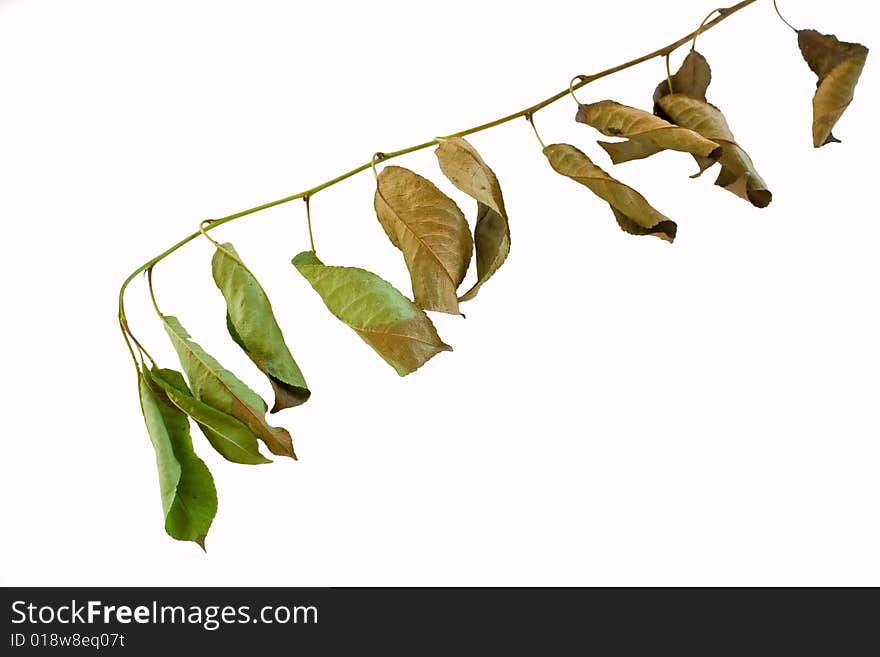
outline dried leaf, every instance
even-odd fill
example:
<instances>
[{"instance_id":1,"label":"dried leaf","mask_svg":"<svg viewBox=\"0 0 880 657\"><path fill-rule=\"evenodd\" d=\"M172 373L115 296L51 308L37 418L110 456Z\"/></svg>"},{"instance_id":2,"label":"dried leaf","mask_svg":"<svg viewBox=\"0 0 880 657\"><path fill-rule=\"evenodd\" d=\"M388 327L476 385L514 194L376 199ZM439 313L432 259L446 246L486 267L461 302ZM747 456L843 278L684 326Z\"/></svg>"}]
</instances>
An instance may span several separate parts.
<instances>
[{"instance_id":1,"label":"dried leaf","mask_svg":"<svg viewBox=\"0 0 880 657\"><path fill-rule=\"evenodd\" d=\"M721 150L718 144L687 128L676 126L653 114L609 100L579 106L576 117L577 121L591 126L606 135L627 138L624 142L599 142L615 164L644 158L667 149L689 153L713 162L720 156Z\"/></svg>"},{"instance_id":2,"label":"dried leaf","mask_svg":"<svg viewBox=\"0 0 880 657\"><path fill-rule=\"evenodd\" d=\"M473 249L473 240L465 217L454 201L444 194L430 181L407 169L395 166L386 166L378 176L374 205L379 220L393 244L401 250L410 273L415 303L424 309L455 314L459 314L457 291L467 271Z\"/></svg>"},{"instance_id":3,"label":"dried leaf","mask_svg":"<svg viewBox=\"0 0 880 657\"><path fill-rule=\"evenodd\" d=\"M472 145L462 138L454 138L442 141L435 151L441 170L456 187L476 200L478 205L474 239L478 280L470 290L460 297L459 302L474 298L483 284L497 271L507 258L510 250L510 230L500 185L493 171L482 159Z\"/></svg>"},{"instance_id":4,"label":"dried leaf","mask_svg":"<svg viewBox=\"0 0 880 657\"><path fill-rule=\"evenodd\" d=\"M719 160L722 168L716 184L751 202L756 207L763 208L769 205L772 200L772 195L746 152L737 144L724 116L718 108L704 101L682 94L671 94L660 99L659 104L662 110L674 123L692 130L721 145L721 153Z\"/></svg>"},{"instance_id":5,"label":"dried leaf","mask_svg":"<svg viewBox=\"0 0 880 657\"><path fill-rule=\"evenodd\" d=\"M799 30L798 35L798 43L803 56L811 69L818 77L817 88L813 101L813 141L816 148L832 142L840 142L832 135L832 130L854 98L854 91L865 64L869 49L858 43L841 42L834 35L824 35L814 30Z\"/></svg>"},{"instance_id":6,"label":"dried leaf","mask_svg":"<svg viewBox=\"0 0 880 657\"><path fill-rule=\"evenodd\" d=\"M274 454L296 458L290 435L285 429L270 427L266 420L267 406L261 398L229 371L224 368L195 342L175 317L163 316L166 330L177 353L195 398L240 420L258 436Z\"/></svg>"},{"instance_id":7,"label":"dried leaf","mask_svg":"<svg viewBox=\"0 0 880 657\"><path fill-rule=\"evenodd\" d=\"M304 403L311 395L306 382L286 343L274 315L268 298L257 280L241 260L232 244L226 243L217 249L212 260L212 271L215 282L225 298L227 306L227 327L232 338L268 378L275 393L275 400L271 413Z\"/></svg>"},{"instance_id":8,"label":"dried leaf","mask_svg":"<svg viewBox=\"0 0 880 657\"><path fill-rule=\"evenodd\" d=\"M402 376L410 374L439 352L453 350L439 338L433 323L427 315L389 283L371 272L358 268L325 266L312 251L299 253L291 262L321 297L332 314L349 326L389 364Z\"/></svg>"},{"instance_id":9,"label":"dried leaf","mask_svg":"<svg viewBox=\"0 0 880 657\"><path fill-rule=\"evenodd\" d=\"M675 238L677 227L675 223L654 209L637 191L618 181L597 166L582 152L573 146L565 144L554 144L544 148L544 153L555 171L578 182L587 187L610 205L622 229L627 232L638 235L653 235L671 243Z\"/></svg>"},{"instance_id":10,"label":"dried leaf","mask_svg":"<svg viewBox=\"0 0 880 657\"><path fill-rule=\"evenodd\" d=\"M193 397L182 376L173 370L162 370L155 367L151 372L152 381L160 388L171 403L197 423L213 447L227 460L241 464L256 464L271 463L258 450L257 435L244 424L232 416L198 400Z\"/></svg>"},{"instance_id":11,"label":"dried leaf","mask_svg":"<svg viewBox=\"0 0 880 657\"><path fill-rule=\"evenodd\" d=\"M190 435L188 418L170 402L161 389L152 380L149 372L145 370L139 373L139 388L141 408L156 457L166 533L177 540L197 542L204 550L204 542L217 510L217 496L212 476L206 465L194 452ZM177 372L171 372L167 375L173 380L179 377L178 383L184 383Z\"/></svg>"},{"instance_id":12,"label":"dried leaf","mask_svg":"<svg viewBox=\"0 0 880 657\"><path fill-rule=\"evenodd\" d=\"M654 113L663 118L667 118L663 113L659 103L660 99L672 93L684 94L703 101L707 100L706 93L711 81L711 69L705 57L695 50L691 50L684 60L679 70L671 77L672 89L670 90L668 80L664 79L657 87L654 94Z\"/></svg>"}]
</instances>

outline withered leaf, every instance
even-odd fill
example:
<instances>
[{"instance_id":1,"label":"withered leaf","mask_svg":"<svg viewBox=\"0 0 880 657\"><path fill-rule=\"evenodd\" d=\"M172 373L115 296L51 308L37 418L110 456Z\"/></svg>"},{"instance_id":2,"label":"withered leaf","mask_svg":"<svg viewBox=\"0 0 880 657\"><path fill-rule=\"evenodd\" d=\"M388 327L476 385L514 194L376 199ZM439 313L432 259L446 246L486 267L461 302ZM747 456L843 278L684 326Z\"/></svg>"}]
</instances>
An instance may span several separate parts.
<instances>
[{"instance_id":1,"label":"withered leaf","mask_svg":"<svg viewBox=\"0 0 880 657\"><path fill-rule=\"evenodd\" d=\"M462 138L454 138L442 141L435 151L441 170L456 187L476 200L478 205L474 238L478 281L458 301L465 301L474 298L483 284L501 267L510 252L510 233L508 219L499 182L493 171L484 161L472 145Z\"/></svg>"},{"instance_id":2,"label":"withered leaf","mask_svg":"<svg viewBox=\"0 0 880 657\"><path fill-rule=\"evenodd\" d=\"M681 93L706 102L706 93L711 81L711 69L705 57L695 50L691 50L684 60L679 70L671 77L672 89L669 88L669 80L664 79L657 87L654 94L654 110L657 115L666 119L658 103L661 98L672 93Z\"/></svg>"},{"instance_id":3,"label":"withered leaf","mask_svg":"<svg viewBox=\"0 0 880 657\"><path fill-rule=\"evenodd\" d=\"M139 374L139 388L141 408L156 457L166 533L177 540L197 542L204 550L204 541L217 510L217 496L212 476L206 465L194 452L190 435L188 417L172 404L159 386L155 384L149 371L145 368ZM165 377L185 386L182 376L176 372L165 370Z\"/></svg>"},{"instance_id":4,"label":"withered leaf","mask_svg":"<svg viewBox=\"0 0 880 657\"><path fill-rule=\"evenodd\" d=\"M272 413L304 403L311 395L300 369L291 354L276 320L267 295L250 270L244 265L232 244L226 243L217 248L212 260L212 272L214 280L224 297L227 305L227 327L232 338L267 377L271 383L275 396Z\"/></svg>"},{"instance_id":5,"label":"withered leaf","mask_svg":"<svg viewBox=\"0 0 880 657\"><path fill-rule=\"evenodd\" d=\"M291 262L320 296L332 314L350 327L390 365L402 376L412 373L439 352L452 350L439 337L433 324L427 315L389 283L371 272L359 268L324 265L311 250L297 255Z\"/></svg>"},{"instance_id":6,"label":"withered leaf","mask_svg":"<svg viewBox=\"0 0 880 657\"><path fill-rule=\"evenodd\" d=\"M199 346L175 317L162 315L166 331L177 353L195 398L238 419L259 437L273 454L296 458L289 432L282 428L271 427L266 420L265 415L268 409L262 398Z\"/></svg>"},{"instance_id":7,"label":"withered leaf","mask_svg":"<svg viewBox=\"0 0 880 657\"><path fill-rule=\"evenodd\" d=\"M689 153L699 158L714 161L720 156L721 150L718 144L687 128L674 125L663 119L648 112L609 100L579 106L576 117L577 121L591 126L605 135L626 138L623 142L598 142L616 164L647 157L667 149Z\"/></svg>"},{"instance_id":8,"label":"withered leaf","mask_svg":"<svg viewBox=\"0 0 880 657\"><path fill-rule=\"evenodd\" d=\"M401 250L410 274L415 303L424 309L455 314L459 314L457 291L467 271L473 250L473 240L465 217L454 201L443 193L430 181L407 169L396 166L386 166L378 176L374 205L379 220L392 243Z\"/></svg>"},{"instance_id":9,"label":"withered leaf","mask_svg":"<svg viewBox=\"0 0 880 657\"><path fill-rule=\"evenodd\" d=\"M716 184L751 202L756 207L763 208L769 205L772 199L772 195L746 152L737 144L724 116L719 109L705 101L683 94L676 93L662 97L659 102L662 111L676 124L690 129L721 145L721 153L719 160L722 168L717 180Z\"/></svg>"},{"instance_id":10,"label":"withered leaf","mask_svg":"<svg viewBox=\"0 0 880 657\"><path fill-rule=\"evenodd\" d=\"M674 240L677 229L676 224L651 206L637 191L618 181L597 166L580 150L568 144L551 144L544 149L544 153L555 171L587 187L610 205L621 228L628 233L639 235L653 235L670 242Z\"/></svg>"},{"instance_id":11,"label":"withered leaf","mask_svg":"<svg viewBox=\"0 0 880 657\"><path fill-rule=\"evenodd\" d=\"M818 148L826 144L840 141L832 135L832 130L854 98L854 91L866 62L869 48L857 43L840 42L835 35L825 35L813 30L798 30L798 43L803 56L810 68L818 77L817 88L813 101L813 139L814 147Z\"/></svg>"}]
</instances>

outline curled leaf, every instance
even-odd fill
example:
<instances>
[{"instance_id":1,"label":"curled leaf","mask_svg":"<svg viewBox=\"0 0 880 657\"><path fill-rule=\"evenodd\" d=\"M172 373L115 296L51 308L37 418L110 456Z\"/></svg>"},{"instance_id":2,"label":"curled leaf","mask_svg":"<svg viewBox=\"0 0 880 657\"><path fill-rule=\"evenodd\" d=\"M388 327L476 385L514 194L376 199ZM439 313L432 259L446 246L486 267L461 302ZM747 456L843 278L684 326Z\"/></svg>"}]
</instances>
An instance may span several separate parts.
<instances>
[{"instance_id":1,"label":"curled leaf","mask_svg":"<svg viewBox=\"0 0 880 657\"><path fill-rule=\"evenodd\" d=\"M460 190L475 199L478 203L477 220L474 233L477 273L478 280L458 301L465 301L474 298L483 284L501 267L510 252L510 233L508 219L499 182L493 171L482 159L476 150L463 138L442 140L435 152L441 169L448 179Z\"/></svg>"},{"instance_id":2,"label":"curled leaf","mask_svg":"<svg viewBox=\"0 0 880 657\"><path fill-rule=\"evenodd\" d=\"M465 217L453 200L444 194L430 181L407 169L395 166L386 166L378 176L374 204L378 218L391 242L402 251L411 279L415 303L424 309L455 314L459 314L457 289L464 279L473 251L473 240Z\"/></svg>"},{"instance_id":3,"label":"curled leaf","mask_svg":"<svg viewBox=\"0 0 880 657\"><path fill-rule=\"evenodd\" d=\"M543 151L555 171L587 187L610 205L621 228L626 232L637 235L654 235L670 243L674 240L677 230L676 224L651 206L640 193L615 179L593 163L583 152L573 146L566 144L554 144L546 147Z\"/></svg>"},{"instance_id":4,"label":"curled leaf","mask_svg":"<svg viewBox=\"0 0 880 657\"><path fill-rule=\"evenodd\" d=\"M689 153L699 158L715 160L720 156L721 150L718 144L687 128L676 126L663 119L648 112L607 100L580 106L576 116L577 121L591 126L605 135L626 138L624 142L599 142L600 146L608 153L615 165L632 160L644 158L667 149Z\"/></svg>"},{"instance_id":5,"label":"curled leaf","mask_svg":"<svg viewBox=\"0 0 880 657\"><path fill-rule=\"evenodd\" d=\"M705 57L695 50L691 50L676 73L671 78L672 86L670 90L669 80L663 80L657 87L654 94L654 110L656 115L670 122L691 130L720 145L722 151L713 158L706 158L694 153L701 173L714 164L716 158L721 164L722 169L717 179L716 184L751 202L755 207L764 208L771 202L772 196L748 155L736 142L720 110L707 102L706 93L711 82L711 70Z\"/></svg>"},{"instance_id":6,"label":"curled leaf","mask_svg":"<svg viewBox=\"0 0 880 657\"><path fill-rule=\"evenodd\" d=\"M225 298L227 306L227 327L232 338L268 378L276 396L271 413L304 403L311 395L306 382L286 343L276 320L269 300L260 284L241 260L232 244L226 243L217 249L212 260L212 271L215 282Z\"/></svg>"},{"instance_id":7,"label":"curled leaf","mask_svg":"<svg viewBox=\"0 0 880 657\"><path fill-rule=\"evenodd\" d=\"M756 207L763 208L770 204L772 196L765 183L755 168L749 155L737 144L724 116L718 108L704 101L682 94L671 94L660 99L659 104L663 111L667 115L677 124L690 129L717 143L722 147L719 161L722 167L716 184L751 202Z\"/></svg>"},{"instance_id":8,"label":"curled leaf","mask_svg":"<svg viewBox=\"0 0 880 657\"><path fill-rule=\"evenodd\" d=\"M162 316L166 331L177 353L195 398L238 419L259 437L273 454L296 458L290 435L285 429L272 427L266 421L267 406L260 396L243 383L231 372L224 368L195 342L176 318L171 316Z\"/></svg>"},{"instance_id":9,"label":"curled leaf","mask_svg":"<svg viewBox=\"0 0 880 657\"><path fill-rule=\"evenodd\" d=\"M154 383L148 371L139 372L139 390L141 407L149 435L155 451L166 533L177 540L197 542L204 550L204 542L217 510L217 496L212 476L206 465L194 452L187 417L168 400L161 388ZM169 378L180 378L175 382L184 384L179 374L171 372Z\"/></svg>"},{"instance_id":10,"label":"curled leaf","mask_svg":"<svg viewBox=\"0 0 880 657\"><path fill-rule=\"evenodd\" d=\"M359 268L328 266L324 265L311 250L297 255L291 262L321 297L332 314L349 326L389 364L402 376L410 374L439 352L452 350L439 337L433 324L427 315L389 283L371 272Z\"/></svg>"},{"instance_id":11,"label":"curled leaf","mask_svg":"<svg viewBox=\"0 0 880 657\"><path fill-rule=\"evenodd\" d=\"M669 80L665 79L658 85L654 93L655 113L665 119L659 102L662 97L675 93L684 94L703 101L707 100L706 94L711 81L711 69L705 57L695 50L691 50L684 60L679 70L671 78L672 90L669 86Z\"/></svg>"},{"instance_id":12,"label":"curled leaf","mask_svg":"<svg viewBox=\"0 0 880 657\"><path fill-rule=\"evenodd\" d=\"M818 148L826 144L840 141L832 135L832 130L854 98L854 91L866 62L869 48L857 43L840 42L834 35L824 35L812 29L798 31L798 43L803 56L810 68L818 77L817 88L813 101L813 139L814 147Z\"/></svg>"},{"instance_id":13,"label":"curled leaf","mask_svg":"<svg viewBox=\"0 0 880 657\"><path fill-rule=\"evenodd\" d=\"M152 382L161 389L171 403L197 423L211 444L223 457L232 462L243 464L260 464L272 462L261 455L257 445L257 435L244 424L232 416L194 398L181 375L174 371L155 368L151 372Z\"/></svg>"}]
</instances>

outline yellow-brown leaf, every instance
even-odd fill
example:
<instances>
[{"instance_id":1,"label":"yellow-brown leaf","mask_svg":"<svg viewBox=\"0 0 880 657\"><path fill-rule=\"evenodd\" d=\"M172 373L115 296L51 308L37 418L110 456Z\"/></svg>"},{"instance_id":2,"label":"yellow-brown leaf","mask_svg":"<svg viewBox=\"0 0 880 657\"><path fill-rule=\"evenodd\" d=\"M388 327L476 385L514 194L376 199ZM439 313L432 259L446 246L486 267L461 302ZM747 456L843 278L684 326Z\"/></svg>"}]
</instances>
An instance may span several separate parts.
<instances>
[{"instance_id":1,"label":"yellow-brown leaf","mask_svg":"<svg viewBox=\"0 0 880 657\"><path fill-rule=\"evenodd\" d=\"M443 139L435 152L441 169L456 187L476 200L478 205L474 238L478 281L458 301L466 301L474 298L481 287L503 264L510 252L510 233L508 219L499 182L495 174L471 145L463 138Z\"/></svg>"},{"instance_id":2,"label":"yellow-brown leaf","mask_svg":"<svg viewBox=\"0 0 880 657\"><path fill-rule=\"evenodd\" d=\"M626 138L625 142L598 142L609 155L615 165L632 160L645 158L664 150L673 150L692 154L696 157L713 161L720 156L721 150L718 144L687 128L674 125L663 119L648 112L609 100L580 106L576 116L577 121L591 126L605 135Z\"/></svg>"},{"instance_id":3,"label":"yellow-brown leaf","mask_svg":"<svg viewBox=\"0 0 880 657\"><path fill-rule=\"evenodd\" d=\"M584 153L575 147L567 144L552 144L543 151L555 171L587 187L610 205L621 228L628 233L639 235L653 235L672 243L678 228L674 222L653 208L640 193L615 179L593 163Z\"/></svg>"},{"instance_id":4,"label":"yellow-brown leaf","mask_svg":"<svg viewBox=\"0 0 880 657\"><path fill-rule=\"evenodd\" d=\"M816 91L813 101L813 139L814 147L818 148L826 144L840 141L832 135L832 130L854 98L854 91L866 62L868 49L861 44L842 42L832 35L824 35L814 30L799 30L798 35L799 46L805 60L818 78Z\"/></svg>"},{"instance_id":5,"label":"yellow-brown leaf","mask_svg":"<svg viewBox=\"0 0 880 657\"><path fill-rule=\"evenodd\" d=\"M407 169L388 165L378 176L374 205L379 220L393 244L401 250L410 274L414 298L417 305L427 310L459 314L457 290L466 273L473 250L473 240L465 217L454 201L444 194L430 181Z\"/></svg>"},{"instance_id":6,"label":"yellow-brown leaf","mask_svg":"<svg viewBox=\"0 0 880 657\"><path fill-rule=\"evenodd\" d=\"M766 207L772 200L772 195L746 152L737 144L724 116L718 108L706 102L684 94L671 94L661 98L658 102L664 114L677 124L695 131L721 146L721 154L719 160L722 168L716 184L751 202L755 206L761 208Z\"/></svg>"}]
</instances>

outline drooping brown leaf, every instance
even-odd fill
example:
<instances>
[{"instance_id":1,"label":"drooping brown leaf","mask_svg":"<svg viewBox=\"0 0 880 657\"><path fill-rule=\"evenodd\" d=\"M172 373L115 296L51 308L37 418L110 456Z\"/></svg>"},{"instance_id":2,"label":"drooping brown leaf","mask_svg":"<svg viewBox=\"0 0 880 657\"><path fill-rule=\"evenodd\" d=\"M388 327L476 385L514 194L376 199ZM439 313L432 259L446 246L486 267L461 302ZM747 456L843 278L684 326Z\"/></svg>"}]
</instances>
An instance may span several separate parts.
<instances>
[{"instance_id":1,"label":"drooping brown leaf","mask_svg":"<svg viewBox=\"0 0 880 657\"><path fill-rule=\"evenodd\" d=\"M719 160L722 168L717 180L716 184L751 202L756 207L763 208L769 205L772 200L772 195L746 152L737 144L724 116L719 109L705 101L683 94L672 94L660 98L659 104L663 112L676 124L690 129L721 145L721 153Z\"/></svg>"},{"instance_id":2,"label":"drooping brown leaf","mask_svg":"<svg viewBox=\"0 0 880 657\"><path fill-rule=\"evenodd\" d=\"M478 280L458 301L465 301L474 298L483 284L501 267L510 252L510 233L508 219L499 182L493 171L483 160L476 150L463 138L444 139L435 151L441 170L456 187L476 200L478 207L474 237Z\"/></svg>"},{"instance_id":3,"label":"drooping brown leaf","mask_svg":"<svg viewBox=\"0 0 880 657\"><path fill-rule=\"evenodd\" d=\"M832 129L853 100L855 88L865 65L868 52L868 48L860 44L839 41L835 35L825 35L811 29L798 31L798 43L803 56L810 68L818 77L817 88L813 101L813 139L814 147L818 148L826 144L840 141L832 135Z\"/></svg>"},{"instance_id":4,"label":"drooping brown leaf","mask_svg":"<svg viewBox=\"0 0 880 657\"><path fill-rule=\"evenodd\" d=\"M473 240L465 217L454 201L444 194L431 182L410 170L396 166L386 166L378 176L374 205L379 220L392 243L402 251L410 276L416 304L427 310L459 314L457 290L464 278L473 252Z\"/></svg>"},{"instance_id":5,"label":"drooping brown leaf","mask_svg":"<svg viewBox=\"0 0 880 657\"><path fill-rule=\"evenodd\" d=\"M706 94L711 81L711 70L705 57L693 49L685 59L678 72L671 77L672 87L670 91L668 80L663 80L657 87L654 94L654 110L656 115L670 122L692 130L722 146L716 161L721 163L722 169L717 179L716 184L751 202L755 207L764 208L771 202L772 196L748 155L736 142L720 110L708 102ZM698 175L713 165L715 160L693 154L700 168Z\"/></svg>"},{"instance_id":6,"label":"drooping brown leaf","mask_svg":"<svg viewBox=\"0 0 880 657\"><path fill-rule=\"evenodd\" d=\"M577 121L591 126L605 135L626 138L624 142L598 142L616 164L647 157L667 149L694 154L695 157L713 162L721 155L721 149L718 144L687 128L674 125L663 119L648 112L609 100L579 106L576 117Z\"/></svg>"},{"instance_id":7,"label":"drooping brown leaf","mask_svg":"<svg viewBox=\"0 0 880 657\"><path fill-rule=\"evenodd\" d=\"M639 235L653 235L671 243L675 238L677 227L674 222L656 210L635 190L615 179L593 163L585 154L575 147L567 144L553 144L544 148L544 153L555 171L587 187L610 205L621 228L628 233Z\"/></svg>"},{"instance_id":8,"label":"drooping brown leaf","mask_svg":"<svg viewBox=\"0 0 880 657\"><path fill-rule=\"evenodd\" d=\"M659 105L660 98L673 93L681 93L703 101L707 100L706 93L711 80L711 69L705 57L695 50L691 50L683 62L679 70L671 77L672 89L669 88L669 80L665 79L657 86L654 95L654 112L662 118L666 118Z\"/></svg>"}]
</instances>

